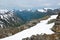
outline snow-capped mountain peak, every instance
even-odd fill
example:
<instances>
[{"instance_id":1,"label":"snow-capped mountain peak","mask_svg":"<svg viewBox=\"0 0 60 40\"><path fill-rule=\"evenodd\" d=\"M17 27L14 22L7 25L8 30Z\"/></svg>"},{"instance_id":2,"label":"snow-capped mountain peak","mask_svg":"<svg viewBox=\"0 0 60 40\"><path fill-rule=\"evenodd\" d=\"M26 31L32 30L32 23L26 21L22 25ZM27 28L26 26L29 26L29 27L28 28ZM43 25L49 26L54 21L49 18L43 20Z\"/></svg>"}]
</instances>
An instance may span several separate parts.
<instances>
[{"instance_id":1,"label":"snow-capped mountain peak","mask_svg":"<svg viewBox=\"0 0 60 40\"><path fill-rule=\"evenodd\" d=\"M20 9L19 11L24 11Z\"/></svg>"},{"instance_id":2,"label":"snow-capped mountain peak","mask_svg":"<svg viewBox=\"0 0 60 40\"><path fill-rule=\"evenodd\" d=\"M44 8L42 9L49 10L47 9L55 10L52 8Z\"/></svg>"},{"instance_id":3,"label":"snow-capped mountain peak","mask_svg":"<svg viewBox=\"0 0 60 40\"><path fill-rule=\"evenodd\" d=\"M9 11L6 9L2 9L1 11L0 9L0 14L3 14Z\"/></svg>"},{"instance_id":4,"label":"snow-capped mountain peak","mask_svg":"<svg viewBox=\"0 0 60 40\"><path fill-rule=\"evenodd\" d=\"M15 15L13 11L5 10L0 10L0 22L1 20L0 24L0 28L6 28L10 26L13 22L15 23L19 23L21 20ZM3 22L3 23L2 24L2 22ZM7 26L7 24L8 24L8 25Z\"/></svg>"},{"instance_id":5,"label":"snow-capped mountain peak","mask_svg":"<svg viewBox=\"0 0 60 40\"><path fill-rule=\"evenodd\" d=\"M42 9L38 9L39 12L46 12L46 10Z\"/></svg>"},{"instance_id":6,"label":"snow-capped mountain peak","mask_svg":"<svg viewBox=\"0 0 60 40\"><path fill-rule=\"evenodd\" d=\"M27 11L31 11L31 9L27 9Z\"/></svg>"}]
</instances>

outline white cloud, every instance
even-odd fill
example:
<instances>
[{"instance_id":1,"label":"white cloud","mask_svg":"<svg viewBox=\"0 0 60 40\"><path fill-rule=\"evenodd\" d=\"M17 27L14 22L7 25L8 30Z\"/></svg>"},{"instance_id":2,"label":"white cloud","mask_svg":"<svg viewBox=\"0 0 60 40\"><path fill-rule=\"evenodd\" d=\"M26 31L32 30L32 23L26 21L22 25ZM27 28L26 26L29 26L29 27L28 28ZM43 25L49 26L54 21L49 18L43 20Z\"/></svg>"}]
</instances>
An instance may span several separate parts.
<instances>
[{"instance_id":1,"label":"white cloud","mask_svg":"<svg viewBox=\"0 0 60 40\"><path fill-rule=\"evenodd\" d=\"M57 5L60 5L59 1L60 3L60 0L56 1L58 0L0 0L0 9L1 7L4 8L15 8L13 7L19 8L17 7L22 8L32 8L36 7L34 8L43 7L54 7L52 8L57 7L59 6Z\"/></svg>"},{"instance_id":2,"label":"white cloud","mask_svg":"<svg viewBox=\"0 0 60 40\"><path fill-rule=\"evenodd\" d=\"M48 3L46 3L42 5L46 6L51 6L53 4Z\"/></svg>"},{"instance_id":3,"label":"white cloud","mask_svg":"<svg viewBox=\"0 0 60 40\"><path fill-rule=\"evenodd\" d=\"M60 6L60 3L56 4Z\"/></svg>"}]
</instances>

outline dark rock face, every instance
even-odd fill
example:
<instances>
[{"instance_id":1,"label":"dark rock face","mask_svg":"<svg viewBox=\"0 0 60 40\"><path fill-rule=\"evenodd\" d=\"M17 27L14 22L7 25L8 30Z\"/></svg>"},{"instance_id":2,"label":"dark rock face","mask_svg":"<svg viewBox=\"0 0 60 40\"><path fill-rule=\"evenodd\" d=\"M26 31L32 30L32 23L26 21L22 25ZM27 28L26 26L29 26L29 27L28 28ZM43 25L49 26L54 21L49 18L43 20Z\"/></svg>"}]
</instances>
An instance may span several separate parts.
<instances>
[{"instance_id":1,"label":"dark rock face","mask_svg":"<svg viewBox=\"0 0 60 40\"><path fill-rule=\"evenodd\" d=\"M38 35L34 35L29 38L28 37L21 40L60 40L60 34L53 34L49 35L45 34L44 35L40 35L36 34Z\"/></svg>"},{"instance_id":2,"label":"dark rock face","mask_svg":"<svg viewBox=\"0 0 60 40\"><path fill-rule=\"evenodd\" d=\"M54 31L56 33L60 33L60 12L59 12L55 22L55 24L52 29L52 31Z\"/></svg>"}]
</instances>

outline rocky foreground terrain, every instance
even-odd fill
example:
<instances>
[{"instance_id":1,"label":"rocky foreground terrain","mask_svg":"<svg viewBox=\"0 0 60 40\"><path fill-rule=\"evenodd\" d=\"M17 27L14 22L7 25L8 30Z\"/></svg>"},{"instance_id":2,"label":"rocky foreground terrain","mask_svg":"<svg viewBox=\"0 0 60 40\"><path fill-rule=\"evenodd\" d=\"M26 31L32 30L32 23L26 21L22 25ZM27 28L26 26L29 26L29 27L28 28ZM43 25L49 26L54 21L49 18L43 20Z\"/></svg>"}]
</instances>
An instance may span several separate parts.
<instances>
[{"instance_id":1,"label":"rocky foreground terrain","mask_svg":"<svg viewBox=\"0 0 60 40\"><path fill-rule=\"evenodd\" d=\"M59 12L57 17L55 21L55 25L53 27L52 29L51 27L52 31L56 32L53 34L42 34L44 35L40 34L42 35L36 34L38 35L32 35L30 38L28 37L21 40L60 40L60 12Z\"/></svg>"},{"instance_id":2,"label":"rocky foreground terrain","mask_svg":"<svg viewBox=\"0 0 60 40\"><path fill-rule=\"evenodd\" d=\"M36 35L32 35L30 38L28 37L21 40L60 40L60 34L53 34L49 35L45 34L43 35L39 34L41 35L38 34Z\"/></svg>"}]
</instances>

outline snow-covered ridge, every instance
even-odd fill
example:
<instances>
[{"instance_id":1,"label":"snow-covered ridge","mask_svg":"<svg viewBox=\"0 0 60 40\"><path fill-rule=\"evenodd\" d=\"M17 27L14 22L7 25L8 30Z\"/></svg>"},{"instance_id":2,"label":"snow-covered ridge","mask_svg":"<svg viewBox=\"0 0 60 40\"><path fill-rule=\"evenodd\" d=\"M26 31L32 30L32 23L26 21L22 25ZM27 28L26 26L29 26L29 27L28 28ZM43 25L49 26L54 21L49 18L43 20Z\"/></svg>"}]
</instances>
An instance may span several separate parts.
<instances>
[{"instance_id":1,"label":"snow-covered ridge","mask_svg":"<svg viewBox=\"0 0 60 40\"><path fill-rule=\"evenodd\" d=\"M0 14L4 14L5 13L9 11L7 9L3 9L1 10L0 8Z\"/></svg>"},{"instance_id":2,"label":"snow-covered ridge","mask_svg":"<svg viewBox=\"0 0 60 40\"><path fill-rule=\"evenodd\" d=\"M42 9L38 9L39 12L47 12L47 11Z\"/></svg>"},{"instance_id":3,"label":"snow-covered ridge","mask_svg":"<svg viewBox=\"0 0 60 40\"><path fill-rule=\"evenodd\" d=\"M57 15L52 15L51 17L46 20L42 20L41 22L34 26L30 28L18 33L12 36L1 39L0 40L22 40L22 38L24 38L29 37L33 35L39 34L43 33L42 34L46 33L47 34L53 34L54 32L49 29L52 28L54 24L55 23L47 24L48 21L52 19L56 19Z\"/></svg>"},{"instance_id":4,"label":"snow-covered ridge","mask_svg":"<svg viewBox=\"0 0 60 40\"><path fill-rule=\"evenodd\" d=\"M55 10L52 8L44 8L42 9L36 9L40 12L47 12L48 9Z\"/></svg>"},{"instance_id":5,"label":"snow-covered ridge","mask_svg":"<svg viewBox=\"0 0 60 40\"><path fill-rule=\"evenodd\" d=\"M0 10L0 17L1 19L11 17L13 16L13 12L9 12L8 10ZM7 12L8 12L8 13L7 14Z\"/></svg>"},{"instance_id":6,"label":"snow-covered ridge","mask_svg":"<svg viewBox=\"0 0 60 40\"><path fill-rule=\"evenodd\" d=\"M52 8L42 8L46 10L48 9L55 10Z\"/></svg>"},{"instance_id":7,"label":"snow-covered ridge","mask_svg":"<svg viewBox=\"0 0 60 40\"><path fill-rule=\"evenodd\" d=\"M47 12L48 9L55 10L52 8L45 8L41 9L36 9L37 11L42 12ZM24 10L28 11L32 11L32 9L20 9L20 11L24 11Z\"/></svg>"},{"instance_id":8,"label":"snow-covered ridge","mask_svg":"<svg viewBox=\"0 0 60 40\"><path fill-rule=\"evenodd\" d=\"M1 22L0 22L0 27L3 28L3 24L4 24L4 22L2 23L2 20L4 20L8 22L7 20L9 20L10 17L13 17L13 12L9 11L6 9L5 10L0 10L0 19L2 19L2 20L0 20Z\"/></svg>"}]
</instances>

